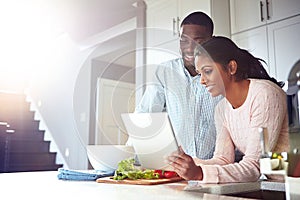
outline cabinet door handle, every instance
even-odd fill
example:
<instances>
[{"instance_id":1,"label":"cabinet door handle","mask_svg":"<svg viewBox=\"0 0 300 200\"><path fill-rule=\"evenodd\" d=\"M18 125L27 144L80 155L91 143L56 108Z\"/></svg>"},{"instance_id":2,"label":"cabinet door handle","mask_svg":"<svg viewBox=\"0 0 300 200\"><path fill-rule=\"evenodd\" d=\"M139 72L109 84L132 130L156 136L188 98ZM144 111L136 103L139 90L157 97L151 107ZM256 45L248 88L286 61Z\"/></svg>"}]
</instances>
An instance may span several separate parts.
<instances>
[{"instance_id":1,"label":"cabinet door handle","mask_svg":"<svg viewBox=\"0 0 300 200\"><path fill-rule=\"evenodd\" d=\"M174 17L173 20L173 36L176 35L176 21Z\"/></svg>"},{"instance_id":2,"label":"cabinet door handle","mask_svg":"<svg viewBox=\"0 0 300 200\"><path fill-rule=\"evenodd\" d=\"M179 37L180 35L180 19L181 18L177 17L177 31Z\"/></svg>"},{"instance_id":3,"label":"cabinet door handle","mask_svg":"<svg viewBox=\"0 0 300 200\"><path fill-rule=\"evenodd\" d=\"M261 22L265 21L264 20L263 13L263 3L264 2L260 1L260 8Z\"/></svg>"},{"instance_id":4,"label":"cabinet door handle","mask_svg":"<svg viewBox=\"0 0 300 200\"><path fill-rule=\"evenodd\" d=\"M267 7L266 5L267 13L267 20L271 19L270 18L269 9L269 3L270 5L269 0L266 0Z\"/></svg>"}]
</instances>

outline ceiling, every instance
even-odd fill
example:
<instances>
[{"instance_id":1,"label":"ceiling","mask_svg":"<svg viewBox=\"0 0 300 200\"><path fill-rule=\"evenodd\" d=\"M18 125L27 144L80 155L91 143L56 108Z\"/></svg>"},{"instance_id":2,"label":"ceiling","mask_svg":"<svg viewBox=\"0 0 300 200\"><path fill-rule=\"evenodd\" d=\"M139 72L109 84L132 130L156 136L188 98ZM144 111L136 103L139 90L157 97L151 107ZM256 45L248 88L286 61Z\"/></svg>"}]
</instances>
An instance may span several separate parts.
<instances>
[{"instance_id":1,"label":"ceiling","mask_svg":"<svg viewBox=\"0 0 300 200\"><path fill-rule=\"evenodd\" d=\"M139 0L62 0L53 0L52 3L57 15L61 21L63 30L67 32L71 39L80 45L89 39L133 18L136 17L137 13L135 3ZM115 63L130 66L134 66L135 60L135 54L129 53L125 54L135 48L135 32L130 31L127 33L123 33L120 35L117 33L113 35L119 35L97 44L103 50L102 54L96 59L108 62L114 61Z\"/></svg>"},{"instance_id":2,"label":"ceiling","mask_svg":"<svg viewBox=\"0 0 300 200\"><path fill-rule=\"evenodd\" d=\"M136 8L133 4L137 1L135 0L73 0L53 0L53 5L56 12L63 25L63 29L68 33L73 40L79 42L91 36L104 31L114 26L130 19L136 16Z\"/></svg>"}]
</instances>

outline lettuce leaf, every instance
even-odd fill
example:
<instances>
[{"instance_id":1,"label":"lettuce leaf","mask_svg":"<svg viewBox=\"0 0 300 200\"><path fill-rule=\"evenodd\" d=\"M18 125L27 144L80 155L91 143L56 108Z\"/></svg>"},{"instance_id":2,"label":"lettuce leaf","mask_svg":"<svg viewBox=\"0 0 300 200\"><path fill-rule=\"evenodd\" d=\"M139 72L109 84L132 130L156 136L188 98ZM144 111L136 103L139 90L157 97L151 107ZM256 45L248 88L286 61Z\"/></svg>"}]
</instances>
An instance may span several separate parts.
<instances>
[{"instance_id":1,"label":"lettuce leaf","mask_svg":"<svg viewBox=\"0 0 300 200\"><path fill-rule=\"evenodd\" d=\"M159 174L154 172L154 170L147 169L143 170L139 168L134 165L135 161L134 158L130 158L121 161L118 163L118 167L114 174L114 175L113 179L116 180L131 179L129 180L144 179L157 179L159 178Z\"/></svg>"}]
</instances>

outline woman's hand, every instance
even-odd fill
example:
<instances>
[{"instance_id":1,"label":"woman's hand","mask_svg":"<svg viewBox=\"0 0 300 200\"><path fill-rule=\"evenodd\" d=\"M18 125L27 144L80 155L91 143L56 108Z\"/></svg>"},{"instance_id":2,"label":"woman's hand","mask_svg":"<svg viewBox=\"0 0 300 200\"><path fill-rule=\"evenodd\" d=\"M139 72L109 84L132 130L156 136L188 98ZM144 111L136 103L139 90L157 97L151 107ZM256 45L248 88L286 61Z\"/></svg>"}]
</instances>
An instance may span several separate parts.
<instances>
[{"instance_id":1,"label":"woman's hand","mask_svg":"<svg viewBox=\"0 0 300 200\"><path fill-rule=\"evenodd\" d=\"M202 180L203 178L202 168L201 167L196 165L192 157L184 153L183 149L180 147L179 146L179 151L177 152L172 153L171 155L167 157L167 162L172 166L174 171L180 176L186 180Z\"/></svg>"}]
</instances>

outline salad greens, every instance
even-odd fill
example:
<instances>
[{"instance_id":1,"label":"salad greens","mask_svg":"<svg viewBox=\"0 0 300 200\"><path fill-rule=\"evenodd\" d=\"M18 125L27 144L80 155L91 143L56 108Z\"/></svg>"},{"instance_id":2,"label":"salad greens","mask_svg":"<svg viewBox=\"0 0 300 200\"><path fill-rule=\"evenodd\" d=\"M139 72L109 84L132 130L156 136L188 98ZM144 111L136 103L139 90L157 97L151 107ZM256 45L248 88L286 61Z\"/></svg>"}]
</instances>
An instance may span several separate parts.
<instances>
[{"instance_id":1,"label":"salad greens","mask_svg":"<svg viewBox=\"0 0 300 200\"><path fill-rule=\"evenodd\" d=\"M113 179L115 180L132 179L130 180L143 179L158 179L160 175L153 170L148 169L144 170L142 170L135 166L134 163L135 162L134 158L130 158L121 161L118 163L118 167L114 174Z\"/></svg>"}]
</instances>

